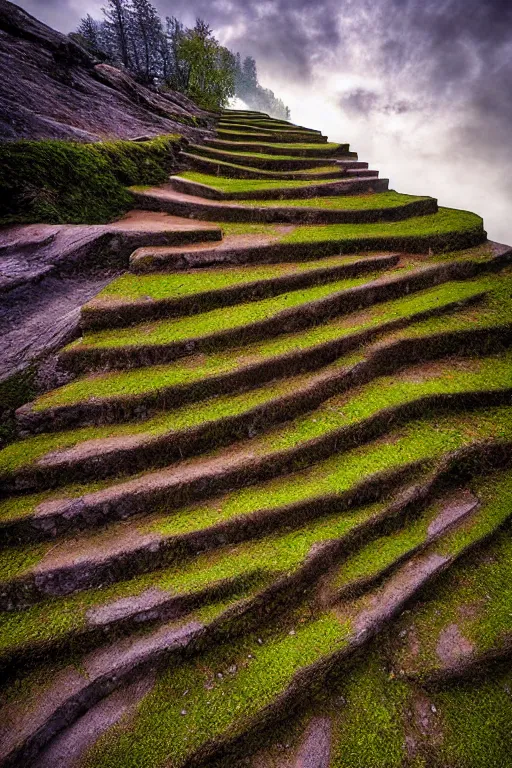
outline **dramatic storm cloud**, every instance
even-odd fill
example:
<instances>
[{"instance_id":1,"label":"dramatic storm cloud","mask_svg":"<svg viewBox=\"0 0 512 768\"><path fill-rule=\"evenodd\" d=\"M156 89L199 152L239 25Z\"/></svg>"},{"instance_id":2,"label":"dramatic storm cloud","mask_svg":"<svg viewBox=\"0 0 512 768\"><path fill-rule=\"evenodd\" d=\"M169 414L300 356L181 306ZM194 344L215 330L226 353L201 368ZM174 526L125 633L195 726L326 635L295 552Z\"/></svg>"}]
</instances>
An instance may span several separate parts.
<instances>
[{"instance_id":1,"label":"dramatic storm cloud","mask_svg":"<svg viewBox=\"0 0 512 768\"><path fill-rule=\"evenodd\" d=\"M294 121L324 129L334 139L349 140L362 157L390 177L392 186L404 191L437 195L442 204L471 208L483 214L491 237L512 240L512 143L510 139L512 119L512 3L508 0L354 0L320 0L314 3L308 0L154 0L162 14L173 14L190 24L197 15L207 19L224 45L257 59L261 81L291 105ZM20 4L33 14L64 31L70 31L87 11L97 16L103 0L23 0Z\"/></svg>"}]
</instances>

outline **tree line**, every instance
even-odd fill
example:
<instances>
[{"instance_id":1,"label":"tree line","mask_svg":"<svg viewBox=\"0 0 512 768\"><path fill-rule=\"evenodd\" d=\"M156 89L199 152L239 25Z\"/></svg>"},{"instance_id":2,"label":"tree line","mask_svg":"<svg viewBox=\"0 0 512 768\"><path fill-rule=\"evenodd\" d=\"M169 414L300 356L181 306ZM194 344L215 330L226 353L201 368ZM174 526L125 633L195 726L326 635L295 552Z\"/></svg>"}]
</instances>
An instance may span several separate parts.
<instances>
[{"instance_id":1,"label":"tree line","mask_svg":"<svg viewBox=\"0 0 512 768\"><path fill-rule=\"evenodd\" d=\"M162 20L150 0L106 0L102 19L98 20L88 15L82 19L73 38L99 59L125 69L144 85L171 89L184 93L205 109L219 109L225 107L233 96L241 98L250 108L267 112L276 118L289 119L290 111L271 90L263 88L258 82L256 61L251 57L241 58L240 53L234 54L218 42L208 24L203 19L197 19L194 28L188 28L175 17L169 16Z\"/></svg>"}]
</instances>

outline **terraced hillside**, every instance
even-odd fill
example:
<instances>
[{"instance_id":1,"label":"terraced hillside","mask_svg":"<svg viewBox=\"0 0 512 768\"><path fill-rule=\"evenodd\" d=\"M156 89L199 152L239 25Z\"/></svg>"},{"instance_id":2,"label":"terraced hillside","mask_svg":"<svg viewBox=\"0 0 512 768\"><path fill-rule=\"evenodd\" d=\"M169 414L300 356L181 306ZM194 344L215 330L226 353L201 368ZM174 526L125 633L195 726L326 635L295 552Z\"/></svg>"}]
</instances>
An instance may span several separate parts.
<instances>
[{"instance_id":1,"label":"terraced hillside","mask_svg":"<svg viewBox=\"0 0 512 768\"><path fill-rule=\"evenodd\" d=\"M345 145L329 143L320 133L251 112L227 111L219 120L217 138L187 151L189 168L162 188L133 190L137 206L202 221L182 246L144 248L132 254L130 269L82 309L83 336L60 352L60 364L69 382L18 409L19 438L0 453L3 495L0 504L0 667L3 678L1 714L1 766L136 768L243 765L252 768L483 768L512 766L512 541L509 534L512 511L512 249L488 241L478 215L439 207L435 199L395 193Z\"/></svg>"}]
</instances>

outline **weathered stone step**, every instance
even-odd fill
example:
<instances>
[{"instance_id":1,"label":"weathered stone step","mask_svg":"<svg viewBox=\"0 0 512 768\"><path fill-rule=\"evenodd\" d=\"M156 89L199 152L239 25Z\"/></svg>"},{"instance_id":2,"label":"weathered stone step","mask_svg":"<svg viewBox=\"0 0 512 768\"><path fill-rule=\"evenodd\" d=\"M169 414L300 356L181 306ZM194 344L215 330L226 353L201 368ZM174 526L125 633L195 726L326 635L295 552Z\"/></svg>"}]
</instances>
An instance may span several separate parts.
<instances>
[{"instance_id":1,"label":"weathered stone step","mask_svg":"<svg viewBox=\"0 0 512 768\"><path fill-rule=\"evenodd\" d=\"M450 209L440 208L438 214L417 218L418 230L414 233L409 226L402 231L400 222L376 225L350 225L350 231L345 230L345 225L298 227L292 232L256 236L226 236L222 243L212 247L201 245L187 249L180 249L163 247L152 249L146 248L135 251L130 261L130 267L133 272L147 272L219 266L259 264L316 259L336 253L345 254L369 251L401 251L407 253L416 253L454 251L478 246L485 242L486 236L481 219L471 216L459 223L453 220ZM381 227L384 231L378 234Z\"/></svg>"},{"instance_id":2,"label":"weathered stone step","mask_svg":"<svg viewBox=\"0 0 512 768\"><path fill-rule=\"evenodd\" d=\"M74 530L103 525L107 522L132 516L162 506L176 508L224 492L229 488L238 488L285 474L298 466L308 466L343 450L347 451L389 432L398 425L422 418L436 408L445 413L454 413L509 405L512 389L506 387L484 390L446 392L407 401L379 412L351 425L323 431L314 439L292 441L292 447L271 451L265 443L265 439L253 440L262 443L260 455L256 458L251 452L252 443L241 443L237 448L214 456L188 462L130 480L78 498L66 499L58 498L41 503L35 508L28 508L25 515L4 516L0 524L0 542L46 539ZM3 598L9 602L8 591Z\"/></svg>"},{"instance_id":3,"label":"weathered stone step","mask_svg":"<svg viewBox=\"0 0 512 768\"><path fill-rule=\"evenodd\" d=\"M385 179L343 178L338 181L331 181L327 180L320 183L305 184L299 181L296 186L279 186L274 182L261 182L265 185L260 189L247 188L240 191L224 191L215 185L218 177L206 175L202 178L208 179L209 183L203 183L179 176L171 176L170 181L171 188L185 194L197 195L204 198L216 200L269 200L304 199L316 197L350 195L354 194L383 192L388 189L389 181ZM366 168L367 164L354 161L349 166ZM347 161L345 168L349 165Z\"/></svg>"},{"instance_id":4,"label":"weathered stone step","mask_svg":"<svg viewBox=\"0 0 512 768\"><path fill-rule=\"evenodd\" d=\"M66 386L60 392L63 402L38 404L32 409L24 408L30 429L36 432L67 428L82 424L108 424L135 419L147 419L160 410L176 408L187 404L240 391L252 390L272 380L280 380L332 364L342 356L382 336L430 318L460 311L482 300L485 294L470 290L466 295L450 297L449 301L432 296L425 309L400 311L400 307L394 307L395 319L379 322L371 322L356 331L344 333L337 323L332 326L323 341L303 339L296 335L292 335L287 348L256 357L258 362L251 359L251 347L245 349L248 357L244 358L241 351L235 350L223 364L215 366L211 361L205 368L211 372L202 376L178 378L178 383L166 383L165 377L152 387L153 373L151 369L147 371L147 383L146 387L125 386L126 373L108 374L102 392L98 393L97 378L82 380L82 384L89 385L89 397L66 398ZM125 394L125 389L134 389L134 394Z\"/></svg>"},{"instance_id":5,"label":"weathered stone step","mask_svg":"<svg viewBox=\"0 0 512 768\"><path fill-rule=\"evenodd\" d=\"M166 714L162 717L162 697L147 697L144 708L130 723L136 733L147 732L158 713L166 731L159 731L160 743L173 743L172 765L176 768L187 765L204 766L226 762L235 756L242 757L259 741L257 735L292 716L301 714L316 693L353 664L354 654L360 654L370 641L407 607L439 576L480 543L477 537L468 544L459 546L446 553L438 543L403 567L370 597L340 608L333 614L324 614L302 626L298 624L287 636L274 637L269 646L269 659L264 642L254 650L255 661L247 668L244 655L236 656L236 645L231 660L240 679L237 688L253 690L254 679L267 679L262 670L275 669L276 657L291 660L279 678L279 686L258 687L259 697L233 703L229 678L223 695L210 696L204 685L204 670L197 675L198 683L193 685L193 700L204 699L204 705L211 717L197 725L195 719L181 721L178 713L181 703L170 700L164 705ZM92 755L88 765L101 766L107 749L121 763L128 754L145 754L146 746L131 736L132 730L123 729ZM152 751L152 764L156 766L169 765L169 749L156 747ZM301 645L302 636L315 637L315 644L308 643L309 654ZM336 631L331 621L334 614L340 623ZM167 682L173 687L172 678Z\"/></svg>"},{"instance_id":6,"label":"weathered stone step","mask_svg":"<svg viewBox=\"0 0 512 768\"><path fill-rule=\"evenodd\" d=\"M205 288L189 295L139 301L127 300L105 297L101 294L81 308L81 328L98 330L117 327L122 327L144 321L195 314L212 309L254 300L259 300L289 291L329 282L342 277L353 277L366 274L376 270L396 265L400 257L396 253L379 256L340 260L346 262L307 270L297 268L288 270L283 269L284 265L276 265L276 276L253 281L240 279L233 284L217 289L207 289L208 271L201 270ZM133 280L144 281L145 276L137 275Z\"/></svg>"},{"instance_id":7,"label":"weathered stone step","mask_svg":"<svg viewBox=\"0 0 512 768\"><path fill-rule=\"evenodd\" d=\"M329 157L334 158L340 156L345 157L350 151L349 144L332 144L328 143L324 146L319 146L318 142L313 142L313 146L304 145L298 142L296 144L288 143L278 144L280 143L246 141L242 150L239 142L222 139L210 139L204 142L204 146L223 151L228 151L254 153L259 153L267 155L288 155L300 157Z\"/></svg>"},{"instance_id":8,"label":"weathered stone step","mask_svg":"<svg viewBox=\"0 0 512 768\"><path fill-rule=\"evenodd\" d=\"M304 170L288 171L268 171L248 165L239 165L218 159L185 152L181 152L181 157L186 158L192 168L216 175L237 178L270 179L297 180L308 180L342 178L345 174L344 170L339 166L330 165L323 167L319 164L317 170L314 166L310 171Z\"/></svg>"},{"instance_id":9,"label":"weathered stone step","mask_svg":"<svg viewBox=\"0 0 512 768\"><path fill-rule=\"evenodd\" d=\"M70 345L61 352L59 358L65 368L76 373L92 370L131 368L165 363L197 353L238 346L311 327L364 306L370 306L450 281L468 279L491 270L497 266L494 261L482 262L468 260L440 264L415 270L393 277L380 278L345 290L333 291L330 295L311 301L305 301L286 309L275 308L273 312L265 303L259 305L266 314L265 319L252 319L236 325L230 318L228 328L223 329L218 315L212 315L211 329L204 326L203 335L195 337L188 335L177 341L177 323L184 322L179 320L159 321L165 325L158 326L158 333L152 341L146 333L133 344L135 329L130 335L130 342L104 343L102 337L85 336L81 342ZM254 315L254 307L258 306L255 302L250 313ZM218 313L223 310L211 310Z\"/></svg>"},{"instance_id":10,"label":"weathered stone step","mask_svg":"<svg viewBox=\"0 0 512 768\"><path fill-rule=\"evenodd\" d=\"M153 632L121 640L81 658L79 669L71 665L56 674L41 692L34 691L27 711L21 706L7 704L2 711L5 728L0 749L0 765L4 768L31 765L43 747L56 735L68 727L98 702L120 687L148 675L154 678L155 672L163 670L172 660L181 661L186 650L189 654L199 651L208 637L209 644L233 622L233 611L220 609L208 623L193 618L188 623L178 622L165 624Z\"/></svg>"},{"instance_id":11,"label":"weathered stone step","mask_svg":"<svg viewBox=\"0 0 512 768\"><path fill-rule=\"evenodd\" d=\"M151 596L123 600L97 608L88 614L93 620L80 628L80 635L89 636L91 644L97 642L103 632L132 627L138 623L173 619L201 604L234 594L245 585L255 582L256 571L251 575L243 565L247 560L247 549L238 551L232 546L255 539L255 550L247 562L258 562L262 574L267 573L275 596L277 579L282 577L278 561L266 560L258 550L260 536L282 535L284 546L289 533L319 520L320 545L322 527L321 520L347 518L339 528L343 533L335 544L330 533L325 535L328 553L320 551L313 570L316 579L322 571L332 569L337 562L383 534L410 524L420 515L442 486L446 494L446 482L457 483L470 465L478 473L478 460L494 470L510 466L510 443L480 443L448 455L427 483L414 486L387 507L371 507L399 486L419 468L416 464L405 465L387 473L367 476L341 494L311 497L299 503L271 508L253 509L228 521L190 530L180 534L145 533L137 528L137 520L129 526L114 526L99 537L83 536L75 541L64 541L21 577L2 584L2 610L25 608L49 597L62 596L128 579L172 565L208 573L210 567L208 558L197 559L197 554L219 549L234 564L230 576L220 580L215 578L202 589L175 595L156 589ZM384 570L355 584L353 590L324 591L325 599L330 603L367 591L385 578L404 562L424 549L480 505L473 497L472 503L464 505L441 504L433 511L427 533L420 544L397 555ZM299 591L311 585L311 568L314 557L311 553L306 562L306 578ZM67 643L78 637L75 629L68 635L58 635L54 642ZM23 655L30 651L29 646L20 645L9 652ZM237 556L241 556L242 572L235 565ZM183 566L183 558L191 559L189 566ZM269 609L273 600L264 601ZM217 567L221 556L218 552Z\"/></svg>"},{"instance_id":12,"label":"weathered stone step","mask_svg":"<svg viewBox=\"0 0 512 768\"><path fill-rule=\"evenodd\" d=\"M264 128L254 131L237 130L232 128L221 128L216 131L219 138L239 143L247 143L247 141L256 141L268 143L280 143L284 144L289 143L316 143L320 145L328 142L328 137L323 135L303 133L289 133L265 132Z\"/></svg>"},{"instance_id":13,"label":"weathered stone step","mask_svg":"<svg viewBox=\"0 0 512 768\"><path fill-rule=\"evenodd\" d=\"M355 208L327 207L320 207L293 205L260 206L212 200L175 191L171 186L166 185L141 191L133 191L137 207L145 210L162 211L175 215L203 220L222 222L248 222L309 224L350 223L371 223L381 221L398 221L418 216L429 215L438 211L437 199L425 198L409 201L393 206L379 206L379 197L375 197L374 207ZM370 172L356 170L357 174L370 174Z\"/></svg>"},{"instance_id":14,"label":"weathered stone step","mask_svg":"<svg viewBox=\"0 0 512 768\"><path fill-rule=\"evenodd\" d=\"M257 153L249 153L245 151L224 151L205 145L190 144L186 155L203 156L216 161L220 161L236 165L271 171L284 172L288 171L313 169L325 167L328 162L336 163L334 158L322 156L310 157L304 157L286 156L283 151L280 156L268 156ZM343 156L348 160L351 156Z\"/></svg>"},{"instance_id":15,"label":"weathered stone step","mask_svg":"<svg viewBox=\"0 0 512 768\"><path fill-rule=\"evenodd\" d=\"M409 515L408 526L389 524L387 528L360 550L349 555L339 568L334 569L329 581L329 596L324 598L327 603L336 603L361 596L381 583L401 566L413 557L421 553L435 541L475 513L481 505L479 499L467 488L447 489L443 488L441 498L436 500L436 505L420 517L427 505L432 503L435 487L439 485L437 475L435 486L430 482L423 486L415 488L403 513L405 516ZM371 554L378 545L382 554L377 567L371 562ZM353 561L361 561L356 577L350 575ZM386 548L392 540L395 544L387 555ZM369 553L367 567L363 567L366 553Z\"/></svg>"},{"instance_id":16,"label":"weathered stone step","mask_svg":"<svg viewBox=\"0 0 512 768\"><path fill-rule=\"evenodd\" d=\"M406 522L408 507L401 503L389 504L389 498L418 472L414 463L385 474L368 476L339 496L318 498L318 507L310 500L308 505L288 507L294 514L293 525L286 524L284 508L254 510L246 520L238 534L234 526L209 526L179 535L153 535L153 547L134 523L128 526L113 526L102 535L61 542L27 575L34 580L30 591L27 579L24 603L12 607L20 610L0 614L0 668L8 677L10 664L27 665L55 652L69 652L78 643L82 652L104 643L107 637L133 632L138 628L179 619L207 605L251 593L264 605L268 617L279 593L285 592L289 603L314 585L320 575L344 555L358 548L392 521L398 525ZM309 527L303 543L292 556L284 554L304 523ZM57 627L59 610L74 615L66 627ZM9 625L17 622L24 630L10 643ZM45 614L52 626L43 634L37 632L37 625ZM265 523L256 521L263 516Z\"/></svg>"},{"instance_id":17,"label":"weathered stone step","mask_svg":"<svg viewBox=\"0 0 512 768\"><path fill-rule=\"evenodd\" d=\"M307 128L306 127L278 121L270 120L257 120L221 119L216 127L220 130L225 128L238 129L251 132L265 131L278 133L315 135L322 136L321 131Z\"/></svg>"}]
</instances>

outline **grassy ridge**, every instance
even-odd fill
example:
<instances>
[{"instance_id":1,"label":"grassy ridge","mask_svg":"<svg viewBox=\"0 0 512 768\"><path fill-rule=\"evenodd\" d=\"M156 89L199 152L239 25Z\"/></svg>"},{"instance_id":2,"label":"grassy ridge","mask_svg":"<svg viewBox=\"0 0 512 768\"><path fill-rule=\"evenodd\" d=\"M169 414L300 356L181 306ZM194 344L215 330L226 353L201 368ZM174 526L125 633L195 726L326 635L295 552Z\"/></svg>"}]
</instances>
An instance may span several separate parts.
<instances>
[{"instance_id":1,"label":"grassy ridge","mask_svg":"<svg viewBox=\"0 0 512 768\"><path fill-rule=\"evenodd\" d=\"M45 221L49 223L105 223L120 215L133 206L132 197L126 187L130 185L147 185L164 183L175 166L180 137L168 134L145 142L115 141L86 144L55 140L33 141L24 140L0 145L0 225Z\"/></svg>"}]
</instances>

